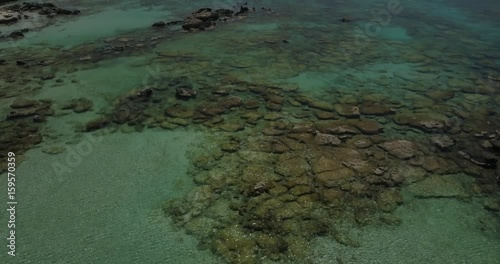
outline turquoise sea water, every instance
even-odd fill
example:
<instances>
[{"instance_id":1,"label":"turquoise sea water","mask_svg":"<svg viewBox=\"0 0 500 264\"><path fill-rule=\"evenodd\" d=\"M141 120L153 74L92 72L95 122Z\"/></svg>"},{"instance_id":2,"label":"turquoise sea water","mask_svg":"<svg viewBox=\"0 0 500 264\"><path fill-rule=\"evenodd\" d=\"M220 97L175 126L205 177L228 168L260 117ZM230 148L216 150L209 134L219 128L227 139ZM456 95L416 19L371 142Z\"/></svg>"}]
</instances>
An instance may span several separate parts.
<instances>
[{"instance_id":1,"label":"turquoise sea water","mask_svg":"<svg viewBox=\"0 0 500 264\"><path fill-rule=\"evenodd\" d=\"M81 10L80 15L26 18L12 25L0 25L0 36L27 27L23 39L0 41L0 197L0 237L5 241L0 252L0 263L413 263L500 263L500 107L500 3L485 0L399 1L378 0L350 1L248 1L249 12L220 21L208 30L187 32L178 25L152 29L153 22L183 20L201 8L240 10L241 3L233 1L88 1L53 1L60 7ZM8 179L15 177L16 228L8 227ZM15 176L7 175L9 151L16 155ZM15 258L7 253L10 231L15 230ZM196 91L196 96L185 98L179 93Z\"/></svg>"}]
</instances>

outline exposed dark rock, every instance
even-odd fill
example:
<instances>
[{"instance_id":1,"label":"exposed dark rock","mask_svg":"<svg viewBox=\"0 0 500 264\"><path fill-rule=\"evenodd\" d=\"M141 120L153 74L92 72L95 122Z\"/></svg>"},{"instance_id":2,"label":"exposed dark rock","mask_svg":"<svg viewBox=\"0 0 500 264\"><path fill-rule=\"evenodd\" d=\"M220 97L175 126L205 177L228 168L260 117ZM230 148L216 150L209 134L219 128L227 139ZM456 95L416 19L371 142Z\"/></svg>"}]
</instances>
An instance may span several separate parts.
<instances>
[{"instance_id":1,"label":"exposed dark rock","mask_svg":"<svg viewBox=\"0 0 500 264\"><path fill-rule=\"evenodd\" d=\"M20 18L19 14L15 13L0 13L0 25L11 24L17 22Z\"/></svg>"},{"instance_id":2,"label":"exposed dark rock","mask_svg":"<svg viewBox=\"0 0 500 264\"><path fill-rule=\"evenodd\" d=\"M52 14L65 15L76 15L80 13L80 11L75 9L76 10L69 10L61 8L58 7L51 3L36 3L24 2L21 4L16 4L9 6L6 7L6 9L11 11L20 12L31 11L31 12L39 10L39 14L48 16Z\"/></svg>"},{"instance_id":3,"label":"exposed dark rock","mask_svg":"<svg viewBox=\"0 0 500 264\"><path fill-rule=\"evenodd\" d=\"M241 6L239 11L233 15L237 16L245 14L249 12L249 8L245 6Z\"/></svg>"},{"instance_id":4,"label":"exposed dark rock","mask_svg":"<svg viewBox=\"0 0 500 264\"><path fill-rule=\"evenodd\" d=\"M16 0L0 0L0 4L5 4L11 2L18 1Z\"/></svg>"},{"instance_id":5,"label":"exposed dark rock","mask_svg":"<svg viewBox=\"0 0 500 264\"><path fill-rule=\"evenodd\" d=\"M12 24L17 22L24 18L24 19L28 19L32 16L27 15L25 12L36 12L40 15L52 18L58 15L76 15L81 12L78 10L71 10L60 8L51 3L32 3L24 2L21 3L3 7L0 13L0 24ZM28 31L28 29L21 30L12 32L6 36L0 36L0 38L8 37L12 39L16 40L20 39L24 37L24 33Z\"/></svg>"},{"instance_id":6,"label":"exposed dark rock","mask_svg":"<svg viewBox=\"0 0 500 264\"><path fill-rule=\"evenodd\" d=\"M21 4L16 4L6 7L6 9L14 11L34 11L46 8L56 8L56 6L54 4L50 3L32 3L24 2Z\"/></svg>"},{"instance_id":7,"label":"exposed dark rock","mask_svg":"<svg viewBox=\"0 0 500 264\"><path fill-rule=\"evenodd\" d=\"M14 39L19 39L24 38L24 33L23 33L20 31L15 31L13 32L12 32L7 36Z\"/></svg>"},{"instance_id":8,"label":"exposed dark rock","mask_svg":"<svg viewBox=\"0 0 500 264\"><path fill-rule=\"evenodd\" d=\"M55 8L57 9L52 9L54 10L56 14L65 15L76 15L80 13L80 11L78 10L70 10L59 8Z\"/></svg>"},{"instance_id":9,"label":"exposed dark rock","mask_svg":"<svg viewBox=\"0 0 500 264\"><path fill-rule=\"evenodd\" d=\"M214 11L218 14L219 14L220 17L231 17L234 13L234 11L229 9L218 9Z\"/></svg>"},{"instance_id":10,"label":"exposed dark rock","mask_svg":"<svg viewBox=\"0 0 500 264\"><path fill-rule=\"evenodd\" d=\"M151 26L155 28L160 28L168 26L166 25L168 24L163 21L159 21L157 22L156 22Z\"/></svg>"},{"instance_id":11,"label":"exposed dark rock","mask_svg":"<svg viewBox=\"0 0 500 264\"><path fill-rule=\"evenodd\" d=\"M203 30L211 24L209 23L207 24L201 20L196 18L189 18L185 20L183 26L182 24L182 28L186 30L203 29Z\"/></svg>"},{"instance_id":12,"label":"exposed dark rock","mask_svg":"<svg viewBox=\"0 0 500 264\"><path fill-rule=\"evenodd\" d=\"M219 9L214 11L210 8L203 8L193 13L183 21L173 21L166 24L171 25L182 24L182 28L189 31L196 30L204 30L210 27L215 26L217 21L225 21L234 15L244 14L244 13L248 12L248 8L242 7L238 13L234 14L234 11L229 9Z\"/></svg>"},{"instance_id":13,"label":"exposed dark rock","mask_svg":"<svg viewBox=\"0 0 500 264\"><path fill-rule=\"evenodd\" d=\"M193 13L192 17L198 19L199 19L205 22L208 21L215 21L219 19L220 15L220 14L216 12L212 12L212 9L208 8L203 8L197 11L198 12Z\"/></svg>"},{"instance_id":14,"label":"exposed dark rock","mask_svg":"<svg viewBox=\"0 0 500 264\"><path fill-rule=\"evenodd\" d=\"M181 20L179 21L173 21L169 22L166 24L167 26L174 25L178 25L183 23L183 21Z\"/></svg>"}]
</instances>

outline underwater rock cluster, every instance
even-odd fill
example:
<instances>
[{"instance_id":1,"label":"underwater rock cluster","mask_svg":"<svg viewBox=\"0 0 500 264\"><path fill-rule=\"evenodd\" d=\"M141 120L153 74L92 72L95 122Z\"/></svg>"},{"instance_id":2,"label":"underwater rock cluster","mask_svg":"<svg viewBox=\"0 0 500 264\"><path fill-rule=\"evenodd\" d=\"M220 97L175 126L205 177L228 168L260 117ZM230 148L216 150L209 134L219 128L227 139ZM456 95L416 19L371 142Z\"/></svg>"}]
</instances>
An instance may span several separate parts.
<instances>
[{"instance_id":1,"label":"underwater rock cluster","mask_svg":"<svg viewBox=\"0 0 500 264\"><path fill-rule=\"evenodd\" d=\"M89 133L108 127L110 132L139 132L145 129L200 129L213 135L208 146L203 145L191 158L192 165L188 174L198 186L183 197L165 202L163 208L166 216L171 217L178 226L199 239L201 248L211 250L230 263L258 263L262 260L300 262L307 258L310 244L317 236L328 236L345 245L356 247L363 245L350 234L350 228L368 225L398 225L401 221L393 212L404 202L403 193L422 198L484 199L484 207L491 212L498 212L500 207L496 194L499 190L500 121L495 107L500 101L500 83L497 77L490 77L487 85L479 81L479 73L459 79L447 78L441 89L434 89L438 70L433 65L450 47L432 47L441 50L442 54L423 54L429 50L423 46L415 53L405 52L404 43L390 43L401 49L400 60L422 63L415 70L417 78L394 72L391 79L382 75L372 83L350 73L337 78L345 83L332 85L318 95L304 89L307 85L296 85L289 81L305 72L337 72L343 67L336 41L327 38L346 32L332 32L331 27L314 29L286 24L271 34L249 34L243 42L239 37L213 37L214 41L225 41L227 52L213 59L202 53L157 47L163 40L156 29L104 40L101 46L92 44L75 47L54 58L55 62L36 57L30 60L12 56L0 61L0 68L10 86L0 89L0 98L18 96L23 92L6 88L23 87L29 78L61 85L65 81L54 71L76 63L86 69L96 67L96 62L109 58L141 54L155 47L155 62L160 62L167 74L158 78L152 86L141 86L110 100L110 107L96 110L92 100L81 98L71 99L53 111L51 101L15 99L0 126L5 132L0 137L0 157L4 157L7 150L22 153L42 142L41 130L46 119L59 110L74 113L93 111L99 116L81 124L76 130ZM242 8L239 12L203 8L194 13L186 20L166 23L158 22L153 26L159 28L175 24L182 25L188 30L202 30L227 17L238 15L250 11ZM365 67L366 62L379 58L378 51L370 50L353 58L352 67ZM298 40L284 41L291 30L308 41L300 46ZM25 77L9 76L14 70ZM470 69L465 68L456 70L465 75ZM256 53L249 56L243 55L249 50ZM63 69L68 73L78 69ZM372 89L372 84L383 89ZM44 69L51 64L51 71Z\"/></svg>"},{"instance_id":2,"label":"underwater rock cluster","mask_svg":"<svg viewBox=\"0 0 500 264\"><path fill-rule=\"evenodd\" d=\"M480 147L463 134L446 134L454 125L445 117L438 115L405 113L405 108L391 101L389 110L381 100L346 104L341 100L333 104L306 96L295 88L229 79L216 86L198 84L187 78L178 78L164 83L152 91L138 89L115 101L113 110L103 118L88 123L85 130L89 131L105 127L126 125L140 131L145 128L176 129L180 127L200 126L213 131L216 148L209 148L193 159L193 167L190 174L198 186L183 198L170 201L165 204L164 211L189 233L199 238L201 247L211 249L230 263L257 263L263 258L274 260L295 260L307 257L308 245L316 236L329 236L346 245L359 246L360 242L350 237L347 226L398 224L400 220L392 212L403 203L401 188L407 188L412 195L423 198L446 197L465 199L497 190L494 168L498 159L495 148L497 134L484 134L492 143L486 148ZM412 140L384 135L390 127L382 124L390 120L408 130L417 129L424 133L420 139ZM196 97L188 100L177 94L183 89L197 92ZM475 175L475 181L461 175L464 170Z\"/></svg>"},{"instance_id":3,"label":"underwater rock cluster","mask_svg":"<svg viewBox=\"0 0 500 264\"><path fill-rule=\"evenodd\" d=\"M25 152L40 143L41 143L43 138L41 132L42 124L46 121L47 117L54 115L54 110L51 108L52 102L47 100L37 100L21 99L17 98L10 106L11 109L3 121L0 122L0 126L2 130L2 134L0 136L0 158L5 160L9 152L13 152L20 157ZM7 168L5 163L3 161L0 165L0 173L5 172Z\"/></svg>"}]
</instances>

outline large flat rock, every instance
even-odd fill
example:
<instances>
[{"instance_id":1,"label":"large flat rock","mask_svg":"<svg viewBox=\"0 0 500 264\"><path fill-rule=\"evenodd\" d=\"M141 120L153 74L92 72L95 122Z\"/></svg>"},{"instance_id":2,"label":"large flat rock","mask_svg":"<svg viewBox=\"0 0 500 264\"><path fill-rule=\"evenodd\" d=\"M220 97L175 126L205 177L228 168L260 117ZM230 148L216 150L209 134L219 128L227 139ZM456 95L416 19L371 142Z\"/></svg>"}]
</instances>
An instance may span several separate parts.
<instances>
[{"instance_id":1,"label":"large flat rock","mask_svg":"<svg viewBox=\"0 0 500 264\"><path fill-rule=\"evenodd\" d=\"M451 175L432 175L421 181L413 184L408 187L409 192L413 194L414 196L422 198L466 198L470 196L470 194L464 186L464 182L466 181L465 176L458 174L453 174Z\"/></svg>"}]
</instances>

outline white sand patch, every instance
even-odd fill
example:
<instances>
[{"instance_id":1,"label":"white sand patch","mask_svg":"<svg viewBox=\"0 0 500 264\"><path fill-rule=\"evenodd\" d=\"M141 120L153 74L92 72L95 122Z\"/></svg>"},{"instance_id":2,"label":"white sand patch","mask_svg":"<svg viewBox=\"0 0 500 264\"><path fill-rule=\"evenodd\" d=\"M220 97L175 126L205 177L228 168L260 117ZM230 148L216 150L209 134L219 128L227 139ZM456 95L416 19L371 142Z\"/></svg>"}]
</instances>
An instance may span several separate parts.
<instances>
[{"instance_id":1,"label":"white sand patch","mask_svg":"<svg viewBox=\"0 0 500 264\"><path fill-rule=\"evenodd\" d=\"M209 251L198 251L196 247L197 241L171 226L168 218L164 217L161 208L162 203L171 198L181 196L192 188L192 179L185 174L189 164L185 154L191 143L203 141L203 134L194 132L147 131L142 133L124 134L112 134L104 136L101 142L94 145L89 155L83 157L78 165L71 167L71 172L59 176L54 173L52 165L57 162L65 165L69 150L57 155L47 155L36 149L28 152L25 161L18 168L17 174L18 224L17 229L19 234L17 240L19 254L16 258L17 263L47 263L55 260L64 263L216 263ZM6 186L6 177L1 177L1 186ZM3 212L6 206L3 202L0 206Z\"/></svg>"},{"instance_id":2,"label":"white sand patch","mask_svg":"<svg viewBox=\"0 0 500 264\"><path fill-rule=\"evenodd\" d=\"M340 258L344 264L383 264L387 263L396 264L419 264L423 263L436 264L467 264L472 263L479 264L500 263L500 222L490 213L481 208L479 204L461 202L454 199L425 199L423 200L415 200L399 208L397 213L403 221L400 226L392 228L374 227L366 228L354 236L362 245L358 248L346 247L328 239L322 238L317 240L315 251L316 263L338 263L336 257ZM481 231L480 226L490 226L489 230ZM481 218L483 224L479 223Z\"/></svg>"}]
</instances>

